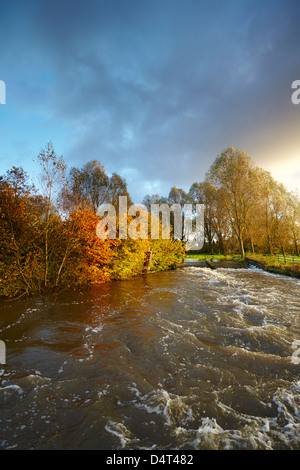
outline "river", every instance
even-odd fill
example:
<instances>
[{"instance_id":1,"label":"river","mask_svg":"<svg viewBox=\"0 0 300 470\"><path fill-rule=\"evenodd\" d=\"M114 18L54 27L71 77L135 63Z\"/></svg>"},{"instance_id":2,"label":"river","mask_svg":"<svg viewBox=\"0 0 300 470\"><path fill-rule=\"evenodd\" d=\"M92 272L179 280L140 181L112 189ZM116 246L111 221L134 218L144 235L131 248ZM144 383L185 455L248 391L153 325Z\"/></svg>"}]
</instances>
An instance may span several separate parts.
<instances>
[{"instance_id":1,"label":"river","mask_svg":"<svg viewBox=\"0 0 300 470\"><path fill-rule=\"evenodd\" d=\"M111 282L87 291L71 292L45 298L34 298L0 303L0 339L6 343L7 364L0 367L0 449L221 449L298 449L300 445L300 366L293 342L300 339L300 280L267 273L256 269L215 269L188 267L174 271L155 273L130 281Z\"/></svg>"}]
</instances>

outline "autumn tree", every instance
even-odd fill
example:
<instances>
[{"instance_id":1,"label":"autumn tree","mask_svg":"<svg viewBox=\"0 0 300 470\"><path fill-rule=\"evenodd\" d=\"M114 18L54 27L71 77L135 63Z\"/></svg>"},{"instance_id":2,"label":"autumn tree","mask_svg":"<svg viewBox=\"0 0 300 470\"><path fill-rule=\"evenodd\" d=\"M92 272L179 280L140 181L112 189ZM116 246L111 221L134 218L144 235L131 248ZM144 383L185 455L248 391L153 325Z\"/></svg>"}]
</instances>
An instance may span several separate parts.
<instances>
[{"instance_id":1,"label":"autumn tree","mask_svg":"<svg viewBox=\"0 0 300 470\"><path fill-rule=\"evenodd\" d=\"M126 196L128 200L128 205L132 204L131 198L128 192L126 180L117 173L113 173L111 177L107 175L104 167L98 160L91 160L80 169L73 167L70 171L68 179L68 184L64 189L63 198L65 203L65 207L76 209L86 207L91 208L95 213L100 205L106 203L112 204L116 209L118 206L120 196Z\"/></svg>"},{"instance_id":2,"label":"autumn tree","mask_svg":"<svg viewBox=\"0 0 300 470\"><path fill-rule=\"evenodd\" d=\"M40 259L39 242L40 238L39 225L40 220L39 215L35 210L36 198L33 186L28 184L28 177L22 168L14 167L0 178L0 229L1 233L0 248L0 295L4 295L16 297L35 292L38 292L42 277L42 272L40 266Z\"/></svg>"},{"instance_id":3,"label":"autumn tree","mask_svg":"<svg viewBox=\"0 0 300 470\"><path fill-rule=\"evenodd\" d=\"M180 204L183 206L184 204L191 203L191 199L189 194L181 188L177 188L176 186L173 186L170 190L167 200L169 204Z\"/></svg>"},{"instance_id":4,"label":"autumn tree","mask_svg":"<svg viewBox=\"0 0 300 470\"><path fill-rule=\"evenodd\" d=\"M109 180L108 189L106 197L104 202L109 203L113 205L115 209L118 209L119 203L119 196L127 196L127 203L130 207L133 203L130 196L128 191L127 186L126 180L116 173L113 173Z\"/></svg>"},{"instance_id":5,"label":"autumn tree","mask_svg":"<svg viewBox=\"0 0 300 470\"><path fill-rule=\"evenodd\" d=\"M166 197L161 196L158 194L153 194L151 195L147 194L143 199L142 204L145 205L150 214L151 210L151 205L154 204L159 204L157 205L163 204L167 204L168 202L168 198Z\"/></svg>"},{"instance_id":6,"label":"autumn tree","mask_svg":"<svg viewBox=\"0 0 300 470\"><path fill-rule=\"evenodd\" d=\"M204 204L204 234L206 239L208 243L208 249L210 254L213 254L213 242L215 233L214 230L215 206L215 198L214 189L210 183L205 181L206 182L196 182L192 184L189 191L189 195L191 199L194 204Z\"/></svg>"},{"instance_id":7,"label":"autumn tree","mask_svg":"<svg viewBox=\"0 0 300 470\"><path fill-rule=\"evenodd\" d=\"M92 160L85 164L82 169L74 168L76 167L71 168L69 176L70 190L70 196L76 206L89 207L95 212L100 204L104 203L108 193L109 184L109 180L104 167L98 160Z\"/></svg>"},{"instance_id":8,"label":"autumn tree","mask_svg":"<svg viewBox=\"0 0 300 470\"><path fill-rule=\"evenodd\" d=\"M62 156L58 157L56 154L52 143L51 142L37 155L37 161L41 167L40 179L44 197L46 202L45 213L45 218L43 226L44 244L44 287L47 288L49 273L49 268L52 257L55 257L55 248L57 240L54 233L57 228L56 224L60 219L55 206L56 199L62 187L65 176L66 166Z\"/></svg>"},{"instance_id":9,"label":"autumn tree","mask_svg":"<svg viewBox=\"0 0 300 470\"><path fill-rule=\"evenodd\" d=\"M271 214L272 220L272 224L273 238L276 245L277 251L279 250L285 256L286 251L289 247L289 229L288 206L288 192L282 184L276 183L273 188L272 197Z\"/></svg>"},{"instance_id":10,"label":"autumn tree","mask_svg":"<svg viewBox=\"0 0 300 470\"><path fill-rule=\"evenodd\" d=\"M296 256L300 256L300 250L299 246L300 242L300 200L298 192L290 192L287 199L287 203L288 223L291 236L292 242Z\"/></svg>"},{"instance_id":11,"label":"autumn tree","mask_svg":"<svg viewBox=\"0 0 300 470\"><path fill-rule=\"evenodd\" d=\"M103 240L98 237L96 229L99 219L90 208L74 210L64 222L64 232L68 245L68 249L63 251L64 255L62 259L60 274L60 283L68 287L94 285L100 284L107 281L112 278L111 269L112 263L115 256L112 249L116 243L114 240L107 239Z\"/></svg>"},{"instance_id":12,"label":"autumn tree","mask_svg":"<svg viewBox=\"0 0 300 470\"><path fill-rule=\"evenodd\" d=\"M256 195L255 191L256 183L256 169L252 160L249 155L242 151L230 147L223 152L215 161L211 167L207 175L207 180L222 192L223 204L233 231L238 240L241 257L245 257L245 249L244 244L247 227L249 220L250 210L256 202Z\"/></svg>"}]
</instances>

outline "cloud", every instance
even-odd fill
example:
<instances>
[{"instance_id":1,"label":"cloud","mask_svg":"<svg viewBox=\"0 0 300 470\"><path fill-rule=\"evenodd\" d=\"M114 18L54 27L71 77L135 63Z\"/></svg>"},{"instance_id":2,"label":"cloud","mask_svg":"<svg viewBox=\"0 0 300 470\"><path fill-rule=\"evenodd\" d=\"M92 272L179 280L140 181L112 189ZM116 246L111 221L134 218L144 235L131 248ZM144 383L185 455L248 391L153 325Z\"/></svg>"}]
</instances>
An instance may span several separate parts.
<instances>
[{"instance_id":1,"label":"cloud","mask_svg":"<svg viewBox=\"0 0 300 470\"><path fill-rule=\"evenodd\" d=\"M91 0L37 1L25 2L12 1L12 7L5 5L4 24L0 38L5 36L9 45L4 57L4 63L12 85L17 116L24 114L39 122L52 133L47 140L58 141L69 165L81 166L93 158L98 158L111 174L115 171L126 175L135 200L142 199L146 189L166 194L172 185L188 188L193 181L202 179L213 160L229 144L252 153L259 165L280 161L285 150L282 142L288 139L290 149L297 147L298 135L289 131L299 126L300 110L293 108L290 98L290 85L298 76L297 57L300 39L298 24L300 5L298 1L220 1L166 0L162 2L126 0L102 1ZM23 140L15 129L15 141ZM38 148L47 142L38 142ZM32 134L29 139L38 138ZM39 130L40 137L45 133Z\"/></svg>"}]
</instances>

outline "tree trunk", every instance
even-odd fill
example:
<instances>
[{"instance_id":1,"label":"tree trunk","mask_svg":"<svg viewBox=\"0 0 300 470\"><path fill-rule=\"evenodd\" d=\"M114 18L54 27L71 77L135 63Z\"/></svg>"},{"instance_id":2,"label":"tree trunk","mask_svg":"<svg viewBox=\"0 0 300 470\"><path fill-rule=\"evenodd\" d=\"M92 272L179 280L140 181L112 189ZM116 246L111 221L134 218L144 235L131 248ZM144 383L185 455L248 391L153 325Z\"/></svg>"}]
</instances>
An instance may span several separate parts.
<instances>
[{"instance_id":1,"label":"tree trunk","mask_svg":"<svg viewBox=\"0 0 300 470\"><path fill-rule=\"evenodd\" d=\"M253 241L251 236L250 238L250 245L251 253L254 254L255 252Z\"/></svg>"},{"instance_id":2,"label":"tree trunk","mask_svg":"<svg viewBox=\"0 0 300 470\"><path fill-rule=\"evenodd\" d=\"M269 224L268 217L268 211L266 207L266 227L267 237L268 251L271 256L273 253L272 243L271 240Z\"/></svg>"},{"instance_id":3,"label":"tree trunk","mask_svg":"<svg viewBox=\"0 0 300 470\"><path fill-rule=\"evenodd\" d=\"M244 244L242 236L239 236L238 238L239 242L241 256L244 260L245 257Z\"/></svg>"},{"instance_id":4,"label":"tree trunk","mask_svg":"<svg viewBox=\"0 0 300 470\"><path fill-rule=\"evenodd\" d=\"M296 256L299 257L299 250L298 246L297 239L294 233L293 232L294 244L295 248Z\"/></svg>"},{"instance_id":5,"label":"tree trunk","mask_svg":"<svg viewBox=\"0 0 300 470\"><path fill-rule=\"evenodd\" d=\"M221 231L219 234L218 232L219 247L219 251L224 255L226 255L225 250L224 242L223 237Z\"/></svg>"},{"instance_id":6,"label":"tree trunk","mask_svg":"<svg viewBox=\"0 0 300 470\"><path fill-rule=\"evenodd\" d=\"M46 221L45 236L45 261L44 280L44 285L45 289L47 287L48 277L48 272L49 252L49 240L48 242L49 228L50 212L50 208L48 208Z\"/></svg>"},{"instance_id":7,"label":"tree trunk","mask_svg":"<svg viewBox=\"0 0 300 470\"><path fill-rule=\"evenodd\" d=\"M149 272L151 267L152 257L153 255L152 250L150 247L147 253L146 251L146 258L145 262L144 267L145 272Z\"/></svg>"},{"instance_id":8,"label":"tree trunk","mask_svg":"<svg viewBox=\"0 0 300 470\"><path fill-rule=\"evenodd\" d=\"M271 256L273 253L273 251L271 243L269 234L267 235L268 251Z\"/></svg>"},{"instance_id":9,"label":"tree trunk","mask_svg":"<svg viewBox=\"0 0 300 470\"><path fill-rule=\"evenodd\" d=\"M212 236L210 227L209 226L206 222L205 225L205 230L207 238L209 249L209 254L213 254L213 253Z\"/></svg>"}]
</instances>

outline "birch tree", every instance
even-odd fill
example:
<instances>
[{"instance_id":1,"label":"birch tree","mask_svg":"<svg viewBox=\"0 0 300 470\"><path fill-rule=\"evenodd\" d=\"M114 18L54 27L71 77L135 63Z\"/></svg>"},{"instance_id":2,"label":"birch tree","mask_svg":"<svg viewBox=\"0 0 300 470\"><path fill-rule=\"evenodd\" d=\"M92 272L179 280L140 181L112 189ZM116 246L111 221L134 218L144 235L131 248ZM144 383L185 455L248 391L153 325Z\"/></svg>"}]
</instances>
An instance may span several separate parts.
<instances>
[{"instance_id":1,"label":"birch tree","mask_svg":"<svg viewBox=\"0 0 300 470\"><path fill-rule=\"evenodd\" d=\"M44 236L44 287L47 288L49 276L49 269L50 257L53 252L53 250L50 244L50 240L51 230L57 218L55 212L56 212L54 204L63 184L65 176L66 166L62 156L58 158L51 142L37 155L37 160L42 169L40 177L44 198L46 202L45 207L45 217L43 234Z\"/></svg>"}]
</instances>

